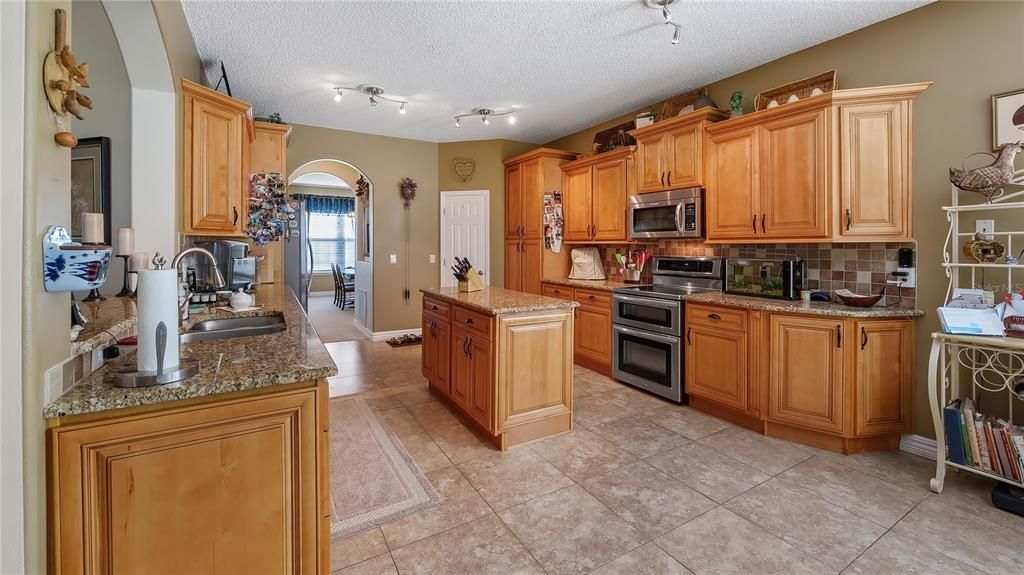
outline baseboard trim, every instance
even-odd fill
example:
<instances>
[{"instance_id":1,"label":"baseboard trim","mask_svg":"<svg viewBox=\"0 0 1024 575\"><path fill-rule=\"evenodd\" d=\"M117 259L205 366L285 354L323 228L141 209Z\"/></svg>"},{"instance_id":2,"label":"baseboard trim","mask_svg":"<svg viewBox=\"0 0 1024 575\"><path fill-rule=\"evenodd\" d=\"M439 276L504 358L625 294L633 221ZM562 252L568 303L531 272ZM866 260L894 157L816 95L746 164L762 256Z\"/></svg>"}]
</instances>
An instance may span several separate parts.
<instances>
[{"instance_id":1,"label":"baseboard trim","mask_svg":"<svg viewBox=\"0 0 1024 575\"><path fill-rule=\"evenodd\" d=\"M937 444L936 440L918 435L906 434L901 437L899 450L932 460L936 459Z\"/></svg>"},{"instance_id":2,"label":"baseboard trim","mask_svg":"<svg viewBox=\"0 0 1024 575\"><path fill-rule=\"evenodd\" d=\"M422 335L422 328L415 328L417 329L397 330L378 332L373 332L369 337L375 342L384 341L393 337L403 335L409 334Z\"/></svg>"},{"instance_id":3,"label":"baseboard trim","mask_svg":"<svg viewBox=\"0 0 1024 575\"><path fill-rule=\"evenodd\" d=\"M373 332L369 329L359 322L353 319L353 325L366 339L373 340Z\"/></svg>"}]
</instances>

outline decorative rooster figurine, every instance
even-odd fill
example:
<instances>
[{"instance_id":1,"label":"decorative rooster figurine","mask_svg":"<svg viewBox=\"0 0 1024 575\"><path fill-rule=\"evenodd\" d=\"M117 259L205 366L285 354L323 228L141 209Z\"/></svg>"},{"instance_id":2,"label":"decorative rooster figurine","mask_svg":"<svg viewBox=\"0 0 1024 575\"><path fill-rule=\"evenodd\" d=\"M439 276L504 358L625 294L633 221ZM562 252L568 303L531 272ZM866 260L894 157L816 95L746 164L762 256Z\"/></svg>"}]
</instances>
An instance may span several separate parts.
<instances>
[{"instance_id":1,"label":"decorative rooster figurine","mask_svg":"<svg viewBox=\"0 0 1024 575\"><path fill-rule=\"evenodd\" d=\"M950 181L961 190L979 193L985 197L987 202L991 202L993 198L1002 194L1002 188L1012 179L1014 172L1014 161L1016 156L1024 147L1024 142L1003 144L994 162L989 165L969 170L949 168ZM992 155L982 152L982 154Z\"/></svg>"}]
</instances>

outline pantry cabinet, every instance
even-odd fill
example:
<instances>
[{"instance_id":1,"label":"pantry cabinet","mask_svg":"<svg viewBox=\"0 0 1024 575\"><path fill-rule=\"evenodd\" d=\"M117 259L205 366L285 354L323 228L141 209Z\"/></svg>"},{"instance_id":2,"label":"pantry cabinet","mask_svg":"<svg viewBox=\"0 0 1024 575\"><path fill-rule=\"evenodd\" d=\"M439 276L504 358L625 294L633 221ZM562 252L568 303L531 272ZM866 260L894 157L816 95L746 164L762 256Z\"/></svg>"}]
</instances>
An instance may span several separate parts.
<instances>
[{"instance_id":1,"label":"pantry cabinet","mask_svg":"<svg viewBox=\"0 0 1024 575\"><path fill-rule=\"evenodd\" d=\"M187 80L181 80L184 97L183 122L183 233L196 235L243 236L247 223L249 157L254 131L251 105Z\"/></svg>"},{"instance_id":2,"label":"pantry cabinet","mask_svg":"<svg viewBox=\"0 0 1024 575\"><path fill-rule=\"evenodd\" d=\"M621 242L628 240L627 219L628 196L632 195L631 191L634 173L632 148L621 149L562 164L562 197L564 222L563 237L566 242Z\"/></svg>"},{"instance_id":3,"label":"pantry cabinet","mask_svg":"<svg viewBox=\"0 0 1024 575\"><path fill-rule=\"evenodd\" d=\"M733 242L902 241L911 239L911 104L931 83L903 85L835 91L708 125L706 154L707 178L706 200L709 242Z\"/></svg>"},{"instance_id":4,"label":"pantry cabinet","mask_svg":"<svg viewBox=\"0 0 1024 575\"><path fill-rule=\"evenodd\" d=\"M656 192L689 187L699 187L704 185L704 164L705 126L728 117L726 112L711 107L691 112L631 131L630 135L637 139L637 193Z\"/></svg>"}]
</instances>

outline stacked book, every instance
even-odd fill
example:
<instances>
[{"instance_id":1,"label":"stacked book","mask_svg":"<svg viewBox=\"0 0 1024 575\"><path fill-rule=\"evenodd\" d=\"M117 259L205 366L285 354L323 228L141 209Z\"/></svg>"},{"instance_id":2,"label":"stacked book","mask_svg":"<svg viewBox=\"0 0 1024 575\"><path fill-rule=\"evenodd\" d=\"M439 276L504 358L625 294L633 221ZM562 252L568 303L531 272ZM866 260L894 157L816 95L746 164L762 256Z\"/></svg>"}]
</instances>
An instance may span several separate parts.
<instances>
[{"instance_id":1,"label":"stacked book","mask_svg":"<svg viewBox=\"0 0 1024 575\"><path fill-rule=\"evenodd\" d=\"M944 408L944 422L947 451L947 459L954 463L975 468L1020 483L1024 483L1024 427L1015 426L1008 422L997 418L987 417L978 412L974 400L965 398L955 400Z\"/></svg>"}]
</instances>

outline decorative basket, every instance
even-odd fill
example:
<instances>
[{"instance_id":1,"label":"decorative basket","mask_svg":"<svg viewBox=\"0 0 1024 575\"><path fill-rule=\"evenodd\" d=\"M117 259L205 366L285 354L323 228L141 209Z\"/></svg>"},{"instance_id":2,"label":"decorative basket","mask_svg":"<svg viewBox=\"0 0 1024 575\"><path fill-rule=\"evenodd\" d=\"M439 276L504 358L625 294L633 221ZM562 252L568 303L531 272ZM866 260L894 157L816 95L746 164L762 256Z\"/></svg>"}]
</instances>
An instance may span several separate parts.
<instances>
[{"instance_id":1,"label":"decorative basket","mask_svg":"<svg viewBox=\"0 0 1024 575\"><path fill-rule=\"evenodd\" d=\"M754 107L755 111L760 111L766 109L769 103L774 99L782 106L791 96L795 95L801 100L811 96L812 91L817 88L826 93L834 91L837 87L836 70L832 70L807 78L768 90L759 93L755 98Z\"/></svg>"},{"instance_id":2,"label":"decorative basket","mask_svg":"<svg viewBox=\"0 0 1024 575\"><path fill-rule=\"evenodd\" d=\"M658 119L669 119L677 116L682 109L695 103L700 95L701 90L700 88L676 96L665 101L661 108Z\"/></svg>"},{"instance_id":3,"label":"decorative basket","mask_svg":"<svg viewBox=\"0 0 1024 575\"><path fill-rule=\"evenodd\" d=\"M843 303L850 306L866 308L874 305L879 301L880 301L884 294L866 295L857 294L846 290L838 290L834 293Z\"/></svg>"}]
</instances>

